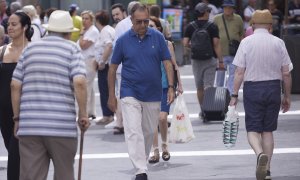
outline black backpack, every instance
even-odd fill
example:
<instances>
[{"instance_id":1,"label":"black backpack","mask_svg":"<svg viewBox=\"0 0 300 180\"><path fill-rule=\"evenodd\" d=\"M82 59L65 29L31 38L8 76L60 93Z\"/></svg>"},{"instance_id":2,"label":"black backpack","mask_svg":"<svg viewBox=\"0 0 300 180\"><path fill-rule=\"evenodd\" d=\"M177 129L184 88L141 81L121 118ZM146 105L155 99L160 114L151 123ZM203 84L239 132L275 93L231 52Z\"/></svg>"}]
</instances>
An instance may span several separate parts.
<instances>
[{"instance_id":1,"label":"black backpack","mask_svg":"<svg viewBox=\"0 0 300 180\"><path fill-rule=\"evenodd\" d=\"M201 28L197 25L195 21L194 21L191 23L195 30L192 35L191 40L191 50L192 56L191 54L192 59L197 60L207 60L213 57L214 55L213 51L214 52L210 36L207 30L207 28L213 23L209 22L208 22Z\"/></svg>"}]
</instances>

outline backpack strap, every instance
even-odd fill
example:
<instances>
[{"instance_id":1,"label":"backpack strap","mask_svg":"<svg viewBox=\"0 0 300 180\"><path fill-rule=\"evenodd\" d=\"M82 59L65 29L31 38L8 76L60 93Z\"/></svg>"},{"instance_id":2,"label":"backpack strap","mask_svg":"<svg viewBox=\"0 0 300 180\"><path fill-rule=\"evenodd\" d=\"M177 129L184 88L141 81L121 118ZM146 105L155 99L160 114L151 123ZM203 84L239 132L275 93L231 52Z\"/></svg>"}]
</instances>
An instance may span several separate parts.
<instances>
[{"instance_id":1,"label":"backpack strap","mask_svg":"<svg viewBox=\"0 0 300 180\"><path fill-rule=\"evenodd\" d=\"M212 23L213 22L209 22L209 21L200 28L194 20L191 24L194 28L196 30L201 29L205 29L206 30Z\"/></svg>"},{"instance_id":2,"label":"backpack strap","mask_svg":"<svg viewBox=\"0 0 300 180\"><path fill-rule=\"evenodd\" d=\"M194 28L196 30L200 29L196 22L197 21L193 21L191 24Z\"/></svg>"},{"instance_id":3,"label":"backpack strap","mask_svg":"<svg viewBox=\"0 0 300 180\"><path fill-rule=\"evenodd\" d=\"M7 46L7 45L4 45L2 48L2 50L0 56L0 65L3 61L4 54Z\"/></svg>"},{"instance_id":4,"label":"backpack strap","mask_svg":"<svg viewBox=\"0 0 300 180\"><path fill-rule=\"evenodd\" d=\"M202 29L206 29L212 24L214 23L208 21L202 28Z\"/></svg>"}]
</instances>

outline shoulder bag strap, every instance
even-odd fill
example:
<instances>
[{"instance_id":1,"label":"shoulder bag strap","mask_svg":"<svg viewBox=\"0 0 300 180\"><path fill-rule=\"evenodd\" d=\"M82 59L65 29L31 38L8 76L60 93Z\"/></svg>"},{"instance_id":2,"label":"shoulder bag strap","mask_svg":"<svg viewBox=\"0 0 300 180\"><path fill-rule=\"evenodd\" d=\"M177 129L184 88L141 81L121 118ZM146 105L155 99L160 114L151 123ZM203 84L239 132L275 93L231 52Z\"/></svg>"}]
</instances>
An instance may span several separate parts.
<instances>
[{"instance_id":1,"label":"shoulder bag strap","mask_svg":"<svg viewBox=\"0 0 300 180\"><path fill-rule=\"evenodd\" d=\"M4 45L2 48L2 50L0 56L0 65L3 61L3 58L7 45Z\"/></svg>"},{"instance_id":2,"label":"shoulder bag strap","mask_svg":"<svg viewBox=\"0 0 300 180\"><path fill-rule=\"evenodd\" d=\"M230 41L230 39L227 27L224 16L224 15L223 13L222 18L225 28L228 41Z\"/></svg>"}]
</instances>

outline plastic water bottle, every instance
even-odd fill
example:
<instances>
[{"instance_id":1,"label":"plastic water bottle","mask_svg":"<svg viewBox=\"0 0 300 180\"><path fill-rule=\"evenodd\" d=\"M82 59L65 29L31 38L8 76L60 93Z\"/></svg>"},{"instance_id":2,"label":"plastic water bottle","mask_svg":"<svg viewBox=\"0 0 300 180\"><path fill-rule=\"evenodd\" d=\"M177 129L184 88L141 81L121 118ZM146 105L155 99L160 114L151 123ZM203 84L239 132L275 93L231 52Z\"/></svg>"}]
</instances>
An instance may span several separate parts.
<instances>
[{"instance_id":1,"label":"plastic water bottle","mask_svg":"<svg viewBox=\"0 0 300 180\"><path fill-rule=\"evenodd\" d=\"M228 109L227 116L224 121L223 124L223 142L225 146L225 147L230 148L234 146L235 145L238 133L239 121L239 117L237 111L235 110L235 106L229 106Z\"/></svg>"}]
</instances>

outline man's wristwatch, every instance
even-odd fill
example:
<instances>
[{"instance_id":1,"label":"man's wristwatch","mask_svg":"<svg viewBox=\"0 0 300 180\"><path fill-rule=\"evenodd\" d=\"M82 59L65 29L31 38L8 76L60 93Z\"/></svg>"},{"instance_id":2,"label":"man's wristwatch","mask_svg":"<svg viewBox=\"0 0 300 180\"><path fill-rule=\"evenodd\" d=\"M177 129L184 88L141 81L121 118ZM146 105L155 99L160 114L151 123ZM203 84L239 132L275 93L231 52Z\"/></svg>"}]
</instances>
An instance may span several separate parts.
<instances>
[{"instance_id":1,"label":"man's wristwatch","mask_svg":"<svg viewBox=\"0 0 300 180\"><path fill-rule=\"evenodd\" d=\"M238 94L232 94L231 97L238 98Z\"/></svg>"}]
</instances>

